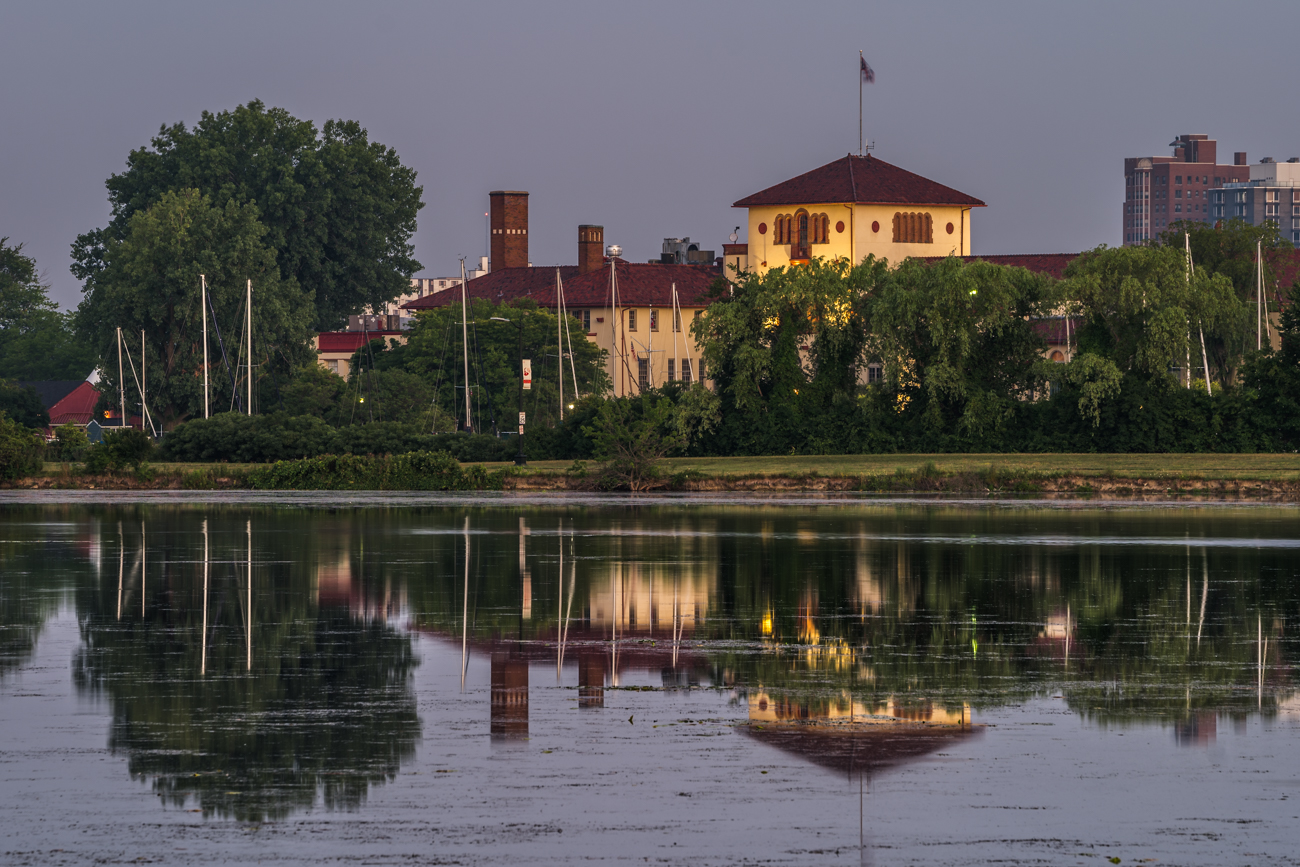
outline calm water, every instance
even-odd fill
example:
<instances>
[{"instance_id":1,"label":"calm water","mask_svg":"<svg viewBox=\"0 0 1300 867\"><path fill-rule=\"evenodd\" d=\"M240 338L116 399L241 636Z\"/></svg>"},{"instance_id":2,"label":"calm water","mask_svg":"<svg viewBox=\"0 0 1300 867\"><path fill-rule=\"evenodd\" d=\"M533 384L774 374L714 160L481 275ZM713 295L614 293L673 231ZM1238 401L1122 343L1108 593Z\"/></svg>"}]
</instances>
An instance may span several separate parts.
<instances>
[{"instance_id":1,"label":"calm water","mask_svg":"<svg viewBox=\"0 0 1300 867\"><path fill-rule=\"evenodd\" d=\"M1292 508L1082 505L837 499L171 495L97 496L92 494L12 495L0 502L0 863L498 863L882 864L1079 863L1271 864L1300 862L1300 696L1294 664L1300 600L1300 510Z\"/></svg>"}]
</instances>

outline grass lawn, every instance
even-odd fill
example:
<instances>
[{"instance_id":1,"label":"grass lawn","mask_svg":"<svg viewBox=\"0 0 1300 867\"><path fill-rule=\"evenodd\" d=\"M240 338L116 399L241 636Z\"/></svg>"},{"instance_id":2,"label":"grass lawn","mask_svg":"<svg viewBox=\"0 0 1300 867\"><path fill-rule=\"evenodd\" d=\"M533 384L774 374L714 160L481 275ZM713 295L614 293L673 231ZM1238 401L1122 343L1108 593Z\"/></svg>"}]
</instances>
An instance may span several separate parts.
<instances>
[{"instance_id":1,"label":"grass lawn","mask_svg":"<svg viewBox=\"0 0 1300 867\"><path fill-rule=\"evenodd\" d=\"M671 473L693 468L709 476L777 475L794 476L816 473L822 475L870 475L891 474L898 470L913 471L932 461L942 473L985 471L992 467L1007 471L1050 476L1069 475L1138 478L1184 478L1292 481L1300 479L1300 455L1290 454L893 454L889 455L780 456L700 458L674 458L663 461ZM537 470L564 470L572 461L533 461L527 467ZM510 464L491 464L496 468Z\"/></svg>"}]
</instances>

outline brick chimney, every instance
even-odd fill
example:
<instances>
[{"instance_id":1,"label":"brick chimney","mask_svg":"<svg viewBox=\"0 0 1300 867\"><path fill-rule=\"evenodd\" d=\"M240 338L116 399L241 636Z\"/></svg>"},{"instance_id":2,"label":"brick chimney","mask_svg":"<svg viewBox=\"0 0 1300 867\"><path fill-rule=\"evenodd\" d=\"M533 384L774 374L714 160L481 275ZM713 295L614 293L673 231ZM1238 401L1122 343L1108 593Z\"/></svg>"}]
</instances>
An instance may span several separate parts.
<instances>
[{"instance_id":1,"label":"brick chimney","mask_svg":"<svg viewBox=\"0 0 1300 867\"><path fill-rule=\"evenodd\" d=\"M603 226L595 225L579 225L578 230L578 266L580 274L596 270L602 267L604 254Z\"/></svg>"},{"instance_id":2,"label":"brick chimney","mask_svg":"<svg viewBox=\"0 0 1300 867\"><path fill-rule=\"evenodd\" d=\"M496 271L504 268L527 267L529 262L528 227L528 193L521 191L491 191L490 195L490 236L491 270Z\"/></svg>"},{"instance_id":3,"label":"brick chimney","mask_svg":"<svg viewBox=\"0 0 1300 867\"><path fill-rule=\"evenodd\" d=\"M1247 152L1234 152L1234 165L1241 166L1247 165Z\"/></svg>"}]
</instances>

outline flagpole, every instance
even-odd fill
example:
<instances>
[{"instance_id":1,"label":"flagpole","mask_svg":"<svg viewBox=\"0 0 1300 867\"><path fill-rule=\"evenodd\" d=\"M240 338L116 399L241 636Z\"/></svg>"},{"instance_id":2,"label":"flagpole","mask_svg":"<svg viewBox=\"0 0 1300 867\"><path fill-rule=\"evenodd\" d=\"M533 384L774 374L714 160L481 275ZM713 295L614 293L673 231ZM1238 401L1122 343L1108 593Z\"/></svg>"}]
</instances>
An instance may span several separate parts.
<instances>
[{"instance_id":1,"label":"flagpole","mask_svg":"<svg viewBox=\"0 0 1300 867\"><path fill-rule=\"evenodd\" d=\"M865 59L861 50L860 52L859 83L859 156L863 156L863 91L864 77L861 73L861 68L865 63Z\"/></svg>"}]
</instances>

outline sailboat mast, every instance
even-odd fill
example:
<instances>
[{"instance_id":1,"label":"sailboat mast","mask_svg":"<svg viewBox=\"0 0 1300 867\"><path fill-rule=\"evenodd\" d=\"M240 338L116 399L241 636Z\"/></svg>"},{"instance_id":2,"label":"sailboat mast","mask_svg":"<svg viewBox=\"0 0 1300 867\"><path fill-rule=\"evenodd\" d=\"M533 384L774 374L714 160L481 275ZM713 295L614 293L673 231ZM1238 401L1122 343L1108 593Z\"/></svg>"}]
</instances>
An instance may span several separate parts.
<instances>
[{"instance_id":1,"label":"sailboat mast","mask_svg":"<svg viewBox=\"0 0 1300 867\"><path fill-rule=\"evenodd\" d=\"M1257 290L1257 351L1262 350L1263 313L1262 312L1262 247L1261 242L1257 241L1257 260L1256 264Z\"/></svg>"},{"instance_id":2,"label":"sailboat mast","mask_svg":"<svg viewBox=\"0 0 1300 867\"><path fill-rule=\"evenodd\" d=\"M201 274L201 297L203 364L204 394L204 418L209 419L209 382L208 359L207 324L206 277Z\"/></svg>"},{"instance_id":3,"label":"sailboat mast","mask_svg":"<svg viewBox=\"0 0 1300 867\"><path fill-rule=\"evenodd\" d=\"M126 425L124 372L122 356L122 345L121 326L116 328L117 338L117 350L119 365L119 383L120 399L121 425Z\"/></svg>"},{"instance_id":4,"label":"sailboat mast","mask_svg":"<svg viewBox=\"0 0 1300 867\"><path fill-rule=\"evenodd\" d=\"M140 385L142 412L142 430L146 421L152 429L152 423L147 410L147 378L145 366L146 361L145 342L145 330L141 328L141 356L142 360L141 371L141 381Z\"/></svg>"},{"instance_id":5,"label":"sailboat mast","mask_svg":"<svg viewBox=\"0 0 1300 867\"><path fill-rule=\"evenodd\" d=\"M472 432L471 408L468 371L467 305L467 297L466 274L464 259L460 259L461 269L462 319L462 336L465 408L465 428L467 432Z\"/></svg>"},{"instance_id":6,"label":"sailboat mast","mask_svg":"<svg viewBox=\"0 0 1300 867\"><path fill-rule=\"evenodd\" d=\"M559 388L559 420L563 422L564 405L563 382L563 366L564 355L563 332L564 311L561 287L561 278L558 266L556 272L557 337L557 361Z\"/></svg>"},{"instance_id":7,"label":"sailboat mast","mask_svg":"<svg viewBox=\"0 0 1300 867\"><path fill-rule=\"evenodd\" d=\"M246 339L248 355L248 379L247 388L248 402L247 413L250 417L253 413L253 361L252 328L251 287L251 278L247 282L247 293L246 297L247 311L246 319L247 323Z\"/></svg>"},{"instance_id":8,"label":"sailboat mast","mask_svg":"<svg viewBox=\"0 0 1300 867\"><path fill-rule=\"evenodd\" d=\"M1198 329L1203 359L1203 365L1207 395L1212 395L1208 362L1208 356L1204 338L1203 325L1198 318ZM1187 277L1189 288L1191 278L1194 271L1190 247L1190 234L1185 232L1185 251L1187 267Z\"/></svg>"}]
</instances>

